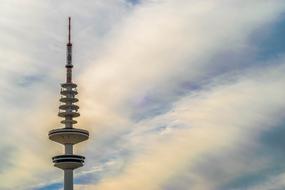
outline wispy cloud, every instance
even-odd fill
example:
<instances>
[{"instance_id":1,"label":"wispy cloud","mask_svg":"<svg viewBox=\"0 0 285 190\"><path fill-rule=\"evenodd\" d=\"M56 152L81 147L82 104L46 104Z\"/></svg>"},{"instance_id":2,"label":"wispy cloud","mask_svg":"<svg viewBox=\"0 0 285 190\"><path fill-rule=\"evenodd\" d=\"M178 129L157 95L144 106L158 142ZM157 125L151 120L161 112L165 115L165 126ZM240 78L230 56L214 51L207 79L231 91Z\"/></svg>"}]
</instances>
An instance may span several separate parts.
<instances>
[{"instance_id":1,"label":"wispy cloud","mask_svg":"<svg viewBox=\"0 0 285 190\"><path fill-rule=\"evenodd\" d=\"M62 180L61 172L52 167L50 159L52 155L62 153L61 147L47 140L47 131L59 125L57 114L58 85L64 78L64 70L66 27L66 16L73 16L73 31L75 78L79 85L81 113L80 127L90 130L91 136L89 141L76 146L76 151L87 156L86 166L76 171L75 180L77 189L132 189L136 190L181 189L193 189L197 190L218 189L264 189L272 183L278 189L284 188L283 177L284 170L277 166L275 155L270 154L261 139L269 131L282 127L284 116L284 56L280 48L276 57L273 53L267 57L259 55L264 44L256 42L265 41L259 31L266 29L270 34L269 26L281 20L285 7L284 2L278 0L270 1L251 0L246 2L217 0L196 1L192 0L172 1L159 1L154 0L136 1L110 0L104 1L30 1L5 0L1 3L0 34L0 75L1 129L3 136L0 140L0 153L7 156L0 158L0 189L58 189ZM263 183L258 179L258 175L263 176Z\"/></svg>"}]
</instances>

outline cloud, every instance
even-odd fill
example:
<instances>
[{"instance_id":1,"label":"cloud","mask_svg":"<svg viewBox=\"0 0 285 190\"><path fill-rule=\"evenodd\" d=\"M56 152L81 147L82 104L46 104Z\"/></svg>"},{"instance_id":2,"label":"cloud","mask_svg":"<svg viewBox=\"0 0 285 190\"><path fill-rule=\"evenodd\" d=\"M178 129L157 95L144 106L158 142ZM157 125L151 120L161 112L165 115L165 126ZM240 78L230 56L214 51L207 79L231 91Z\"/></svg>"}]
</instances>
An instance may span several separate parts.
<instances>
[{"instance_id":1,"label":"cloud","mask_svg":"<svg viewBox=\"0 0 285 190\"><path fill-rule=\"evenodd\" d=\"M249 152L257 148L256 140L257 136L265 130L269 128L277 126L281 121L279 113L282 113L285 107L283 99L284 91L281 87L285 79L282 75L284 71L284 66L276 68L264 69L262 71L251 71L250 76L254 73L259 74L251 78L243 77L233 84L215 86L208 90L202 91L192 96L186 97L176 103L171 111L163 115L144 121L136 126L132 135L127 136L131 148L141 149L139 153L130 160L127 167L117 176L103 179L95 189L123 189L127 188L136 189L163 189L164 186L176 184L174 179L179 180L187 171L191 173L184 186L180 186L180 189L186 189L190 187L193 189L218 189L219 186L243 172L257 169L265 163L267 158L263 158L257 159L255 154L250 155ZM177 126L186 126L183 128L172 127L172 132L163 134L159 131L150 133L144 132L163 124L170 128L174 120ZM197 169L208 162L212 161L211 157L218 154L220 159L216 164L221 164L197 170ZM219 175L211 176L207 171L217 170ZM254 158L256 163L251 166L246 165ZM238 156L242 151L246 157ZM268 78L273 79L268 82ZM278 91L272 89L281 89ZM243 110L242 114L239 110ZM233 154L229 158L229 154Z\"/></svg>"},{"instance_id":2,"label":"cloud","mask_svg":"<svg viewBox=\"0 0 285 190\"><path fill-rule=\"evenodd\" d=\"M283 59L262 61L257 59L258 47L252 40L252 36L279 19L285 4L281 1L252 0L247 2L218 0L194 1L158 1L150 0L135 2L118 0L98 1L83 1L41 2L30 0L24 3L16 1L3 1L0 12L4 15L1 20L0 51L4 52L0 57L0 100L2 104L1 119L4 138L1 139L0 152L8 155L0 166L1 189L13 189L17 188L30 189L47 188L62 181L62 173L51 166L50 159L52 155L63 153L60 146L48 141L47 136L48 130L59 127L56 117L58 85L64 78L64 70L66 27L65 18L70 15L73 17L73 31L75 79L79 84L81 115L79 119L80 127L88 129L91 133L91 140L75 147L76 151L87 156L86 166L76 171L77 189L146 189L150 190L163 189L221 189L225 187L233 188L233 182L242 174L258 171L265 164L271 163L271 157L265 156L259 159L255 150L263 149L259 137L263 132L279 126L282 121L284 109L283 97L284 71Z\"/></svg>"},{"instance_id":3,"label":"cloud","mask_svg":"<svg viewBox=\"0 0 285 190\"><path fill-rule=\"evenodd\" d=\"M183 129L180 134L175 133L173 140L169 137L163 140L171 141L161 143L142 133L141 141L149 143L138 145L137 141L141 137L136 136L133 141L127 141L123 144L131 144L131 156L126 156L127 164L116 177L104 178L95 188L102 189L126 188L137 189L160 189L164 186L170 185L165 182L173 178L178 174L183 175L182 168L186 167L185 163L199 158L204 154L210 154L212 150L218 150L227 145L234 149L240 146L239 138L246 141L252 137L251 130L257 130L253 127L267 121L263 117L255 113L258 109L267 109L267 106L272 106L280 112L277 105L267 99L256 100L255 96L264 97L258 94L264 94L269 99L276 93L275 89L280 89L282 83L276 86L271 83L263 87L259 87L269 79L236 81L239 76L246 74L247 67L254 67L248 78L257 75L255 69L257 64L254 59L242 58L235 60L216 57L233 51L232 55L245 55L254 57L255 47L250 44L249 38L251 34L279 15L267 8L273 5L266 2L258 3L251 1L245 6L237 2L227 3L219 0L220 4L208 1L201 3L196 3L148 2L138 8L132 17L125 21L123 28L119 28L109 39L112 43L96 62L93 68L88 67L88 71L82 75L82 85L88 86L83 93L90 97L85 104L87 119L97 120L96 130L100 135L105 129L119 131L129 131L128 126L137 126L137 123L130 124L128 120L121 120L136 115L136 109L145 109L144 98L149 96L160 102L159 107L163 107L164 103L176 104L174 100L179 100L183 94L176 91L184 81L194 84L205 81L205 91L199 92L198 96L206 96L206 94L221 93L200 102L192 96L188 97L194 105L184 102L180 104L196 110L179 113L186 116L196 118L196 120L184 121L182 128L186 127L186 133ZM226 182L221 180L219 185L209 179L198 175L193 177L193 189L212 189ZM157 118L150 113L151 121L157 121L154 126L167 126L161 129L174 130L167 124L179 120L169 114ZM244 168L249 159L245 158L231 163ZM263 108L253 108L251 102L266 102ZM214 89L207 89L207 83L212 79L217 80ZM237 168L231 174L233 179L241 170ZM228 81L239 82L225 87L222 85ZM212 105L218 107L207 114ZM105 115L113 118L105 123ZM179 14L171 14L173 10L180 10ZM112 144L106 142L106 146L116 146L116 142ZM235 107L232 105L236 99L240 99ZM252 11L252 6L257 6L256 11ZM147 122L146 129L150 128L151 124ZM112 139L115 134L108 132ZM267 90L275 93L267 95ZM194 129L190 128L196 125L201 126ZM192 139L189 143L185 143L186 139ZM239 114L240 110L245 110L243 114ZM219 129L219 125L228 127ZM240 90L244 96L239 97ZM213 122L205 121L212 118ZM209 124L213 127L203 127ZM208 137L209 132L214 137ZM164 122L163 117L169 118ZM212 116L213 113L222 114ZM154 130L150 130L151 137ZM234 93L227 92L233 89ZM91 113L92 107L96 110ZM230 111L226 116L224 112ZM278 103L283 103L280 98ZM232 65L227 61L233 61ZM89 76L93 75L93 81ZM120 123L112 126L112 123ZM253 134L259 134L258 130ZM212 61L216 59L221 62ZM269 117L275 118L273 114ZM195 22L191 22L195 17ZM195 100L200 103L195 104ZM185 188L189 186L187 182Z\"/></svg>"},{"instance_id":4,"label":"cloud","mask_svg":"<svg viewBox=\"0 0 285 190\"><path fill-rule=\"evenodd\" d=\"M33 189L39 185L43 186L47 184L62 180L61 172L52 167L51 159L52 155L58 154L62 154L62 147L53 143L48 140L47 134L50 129L60 127L59 120L56 116L59 94L59 83L63 81L65 56L66 28L66 22L67 16L77 16L74 23L78 23L82 31L77 30L73 30L73 35L78 37L78 41L74 40L78 47L81 39L92 34L93 38L87 42L99 42L100 32L106 32L113 22L118 21L124 13L124 9L128 9L128 5L123 2L113 1L105 1L105 3L92 3L91 1L84 3L71 3L74 5L65 7L66 2L54 4L52 1L48 2L42 2L30 0L24 3L20 1L2 1L0 25L1 29L0 41L1 41L0 49L1 53L0 58L1 62L0 67L0 80L1 124L0 128L2 135L0 142L0 150L5 156L0 167L1 172L0 174L1 178L0 189L13 189L21 187L21 189ZM92 16L107 14L107 12L111 12L115 16L95 21ZM80 22L83 18L88 21L81 27ZM96 11L97 8L101 13L90 13L89 11ZM94 30L94 22L100 30ZM75 57L75 60L79 62L81 56ZM79 13L74 12L75 8L80 9ZM88 47L88 43L83 47Z\"/></svg>"}]
</instances>

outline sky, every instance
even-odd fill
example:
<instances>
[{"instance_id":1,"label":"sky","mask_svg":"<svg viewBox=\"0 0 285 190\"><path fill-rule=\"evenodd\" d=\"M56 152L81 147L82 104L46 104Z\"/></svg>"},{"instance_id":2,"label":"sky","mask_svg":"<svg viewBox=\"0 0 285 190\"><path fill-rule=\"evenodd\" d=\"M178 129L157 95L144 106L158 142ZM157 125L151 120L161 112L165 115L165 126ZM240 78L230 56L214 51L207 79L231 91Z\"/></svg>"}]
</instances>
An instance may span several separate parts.
<instances>
[{"instance_id":1,"label":"sky","mask_svg":"<svg viewBox=\"0 0 285 190\"><path fill-rule=\"evenodd\" d=\"M62 190L63 172L52 165L51 156L63 154L63 146L48 140L48 130L62 127L57 116L59 101L60 83L64 82L68 16L72 16L72 32L74 75L74 81L78 84L80 113L79 123L75 127L89 130L91 139L75 146L75 153L86 156L86 166L76 170L74 176L75 190L271 190L285 190L285 37L285 0L279 0L141 0L24 0L0 0L0 132L0 190Z\"/></svg>"}]
</instances>

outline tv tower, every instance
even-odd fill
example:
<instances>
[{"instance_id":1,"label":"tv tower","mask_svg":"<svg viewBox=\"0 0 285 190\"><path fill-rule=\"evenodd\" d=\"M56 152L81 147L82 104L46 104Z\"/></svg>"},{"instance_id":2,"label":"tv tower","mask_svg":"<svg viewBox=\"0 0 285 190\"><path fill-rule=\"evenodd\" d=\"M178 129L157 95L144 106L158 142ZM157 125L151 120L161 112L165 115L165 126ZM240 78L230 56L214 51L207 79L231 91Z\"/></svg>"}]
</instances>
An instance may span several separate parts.
<instances>
[{"instance_id":1,"label":"tv tower","mask_svg":"<svg viewBox=\"0 0 285 190\"><path fill-rule=\"evenodd\" d=\"M72 126L78 122L72 118L81 116L78 112L79 107L75 104L79 100L75 97L78 93L76 89L77 86L78 85L72 82L72 67L73 69L72 60L72 54L71 31L71 18L69 17L68 37L67 50L67 62L65 66L66 68L66 82L61 84L61 89L60 94L61 94L59 110L58 116L64 118L64 119L60 122L66 126L64 128L54 129L49 132L49 139L65 146L65 154L56 156L55 155L52 159L54 166L59 168L64 171L64 190L73 190L73 170L83 166L85 158L84 156L78 155L73 154L73 145L89 139L89 132L82 129L75 128Z\"/></svg>"}]
</instances>

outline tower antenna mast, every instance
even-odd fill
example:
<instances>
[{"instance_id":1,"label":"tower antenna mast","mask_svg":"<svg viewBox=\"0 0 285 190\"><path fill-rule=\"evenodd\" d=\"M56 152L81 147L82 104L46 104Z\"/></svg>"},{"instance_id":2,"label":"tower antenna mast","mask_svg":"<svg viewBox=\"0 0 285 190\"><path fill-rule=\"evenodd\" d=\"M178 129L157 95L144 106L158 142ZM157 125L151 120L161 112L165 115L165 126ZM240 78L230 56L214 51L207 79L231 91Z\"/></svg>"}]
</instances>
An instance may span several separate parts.
<instances>
[{"instance_id":1,"label":"tower antenna mast","mask_svg":"<svg viewBox=\"0 0 285 190\"><path fill-rule=\"evenodd\" d=\"M67 18L69 19L69 23L68 34L68 42L70 45L71 41L71 17Z\"/></svg>"}]
</instances>

